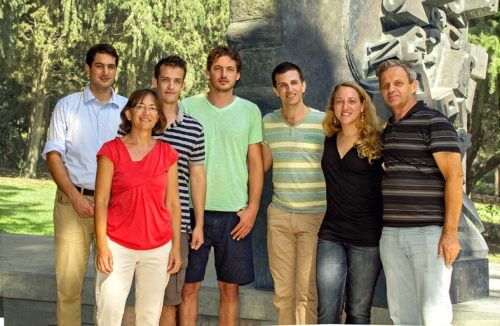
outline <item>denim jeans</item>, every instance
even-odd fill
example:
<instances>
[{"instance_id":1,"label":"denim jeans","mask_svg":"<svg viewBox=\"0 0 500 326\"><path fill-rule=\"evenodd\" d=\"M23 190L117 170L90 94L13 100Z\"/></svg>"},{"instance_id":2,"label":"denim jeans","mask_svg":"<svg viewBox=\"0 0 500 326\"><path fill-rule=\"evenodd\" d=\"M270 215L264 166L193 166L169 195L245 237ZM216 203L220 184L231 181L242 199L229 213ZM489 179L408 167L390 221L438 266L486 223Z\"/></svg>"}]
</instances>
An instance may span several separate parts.
<instances>
[{"instance_id":1,"label":"denim jeans","mask_svg":"<svg viewBox=\"0 0 500 326\"><path fill-rule=\"evenodd\" d=\"M357 324L369 324L374 289L380 272L381 266L378 247L362 247L340 242L335 242L319 239L317 251L317 279L318 301L318 324L338 324L342 322L342 311L345 297L345 311L347 316L346 323Z\"/></svg>"},{"instance_id":2,"label":"denim jeans","mask_svg":"<svg viewBox=\"0 0 500 326\"><path fill-rule=\"evenodd\" d=\"M445 266L443 257L438 257L438 244L443 229L438 226L426 226L424 227L383 227L380 243L380 251L387 284L387 296L390 316L394 324L429 325L450 325L452 321L452 307L449 292L451 280L452 269Z\"/></svg>"}]
</instances>

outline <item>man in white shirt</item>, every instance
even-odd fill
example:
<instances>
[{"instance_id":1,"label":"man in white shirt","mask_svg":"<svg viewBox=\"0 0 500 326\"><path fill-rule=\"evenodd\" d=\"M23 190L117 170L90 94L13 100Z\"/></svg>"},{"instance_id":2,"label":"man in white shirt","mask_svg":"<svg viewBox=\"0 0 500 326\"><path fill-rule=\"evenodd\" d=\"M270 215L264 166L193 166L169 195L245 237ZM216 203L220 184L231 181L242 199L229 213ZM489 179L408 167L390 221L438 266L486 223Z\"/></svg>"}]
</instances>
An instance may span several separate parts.
<instances>
[{"instance_id":1,"label":"man in white shirt","mask_svg":"<svg viewBox=\"0 0 500 326\"><path fill-rule=\"evenodd\" d=\"M55 263L57 289L57 322L58 326L73 325L81 325L81 297L91 244L94 236L94 206L93 201L97 163L96 154L104 142L115 138L120 122L120 112L127 102L126 98L115 93L112 87L114 82L118 63L118 56L115 49L110 44L97 44L90 48L85 58L85 71L90 81L83 91L71 94L59 100L54 109L51 120L46 143L42 155L45 160L49 171L57 185L57 190L54 208Z\"/></svg>"}]
</instances>

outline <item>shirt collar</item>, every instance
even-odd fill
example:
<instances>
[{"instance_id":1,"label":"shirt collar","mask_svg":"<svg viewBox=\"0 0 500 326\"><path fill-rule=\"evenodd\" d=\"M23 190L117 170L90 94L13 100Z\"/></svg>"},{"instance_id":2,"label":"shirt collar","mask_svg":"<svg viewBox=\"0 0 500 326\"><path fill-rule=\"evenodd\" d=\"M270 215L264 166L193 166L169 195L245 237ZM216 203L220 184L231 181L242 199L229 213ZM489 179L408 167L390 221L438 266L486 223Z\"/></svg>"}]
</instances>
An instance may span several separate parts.
<instances>
[{"instance_id":1,"label":"shirt collar","mask_svg":"<svg viewBox=\"0 0 500 326\"><path fill-rule=\"evenodd\" d=\"M178 126L178 125L182 124L184 118L184 114L182 110L179 108L178 107L178 112L176 116L175 120L172 125L174 126Z\"/></svg>"},{"instance_id":2,"label":"shirt collar","mask_svg":"<svg viewBox=\"0 0 500 326\"><path fill-rule=\"evenodd\" d=\"M83 94L84 103L87 104L91 101L93 100L99 103L100 103L95 97L90 88L89 84L87 84L84 89ZM112 94L111 99L105 104L111 104L113 108L118 109L120 109L120 104L119 104L117 99L117 95L113 88L111 88Z\"/></svg>"},{"instance_id":3,"label":"shirt collar","mask_svg":"<svg viewBox=\"0 0 500 326\"><path fill-rule=\"evenodd\" d=\"M415 113L425 108L425 106L423 102L417 102L405 115L404 117L397 121L399 122L407 119L413 115ZM393 115L389 118L388 123L389 124L393 124L395 121L394 115Z\"/></svg>"}]
</instances>

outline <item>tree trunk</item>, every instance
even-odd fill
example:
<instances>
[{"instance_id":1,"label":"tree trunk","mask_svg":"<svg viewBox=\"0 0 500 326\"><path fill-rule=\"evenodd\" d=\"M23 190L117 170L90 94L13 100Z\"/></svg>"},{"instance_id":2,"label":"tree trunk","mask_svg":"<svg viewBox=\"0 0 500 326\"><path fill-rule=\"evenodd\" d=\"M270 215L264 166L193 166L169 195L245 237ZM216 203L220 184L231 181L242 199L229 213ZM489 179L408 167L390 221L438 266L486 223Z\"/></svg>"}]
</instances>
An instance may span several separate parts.
<instances>
[{"instance_id":1,"label":"tree trunk","mask_svg":"<svg viewBox=\"0 0 500 326\"><path fill-rule=\"evenodd\" d=\"M496 170L495 171L495 196L500 197L500 166L497 166Z\"/></svg>"},{"instance_id":2,"label":"tree trunk","mask_svg":"<svg viewBox=\"0 0 500 326\"><path fill-rule=\"evenodd\" d=\"M40 72L38 78L34 81L33 92L35 100L30 114L29 127L26 149L25 150L25 160L26 164L23 175L29 178L36 178L37 174L37 168L40 157L41 150L45 136L48 112L46 102L47 104L47 92L45 88L45 84L47 77L47 65L42 65L40 68Z\"/></svg>"},{"instance_id":3,"label":"tree trunk","mask_svg":"<svg viewBox=\"0 0 500 326\"><path fill-rule=\"evenodd\" d=\"M477 95L470 116L469 130L468 131L471 135L471 146L467 152L466 159L466 193L470 194L477 180L473 175L473 163L480 149L481 143L483 139L484 133L482 126L483 109L486 98L487 100L488 89L486 80L478 80L476 89L477 91Z\"/></svg>"}]
</instances>

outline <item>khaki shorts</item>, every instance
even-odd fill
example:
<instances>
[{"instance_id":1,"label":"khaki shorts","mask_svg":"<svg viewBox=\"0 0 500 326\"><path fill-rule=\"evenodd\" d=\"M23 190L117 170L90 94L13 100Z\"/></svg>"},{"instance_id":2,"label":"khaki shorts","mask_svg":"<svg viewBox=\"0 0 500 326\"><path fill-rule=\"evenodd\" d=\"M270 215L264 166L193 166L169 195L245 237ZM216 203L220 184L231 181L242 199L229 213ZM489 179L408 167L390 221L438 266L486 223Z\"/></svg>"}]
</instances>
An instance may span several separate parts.
<instances>
[{"instance_id":1,"label":"khaki shorts","mask_svg":"<svg viewBox=\"0 0 500 326\"><path fill-rule=\"evenodd\" d=\"M181 304L182 294L182 289L184 284L186 271L188 263L189 243L188 234L185 232L181 232L180 242L181 244L181 256L182 264L180 269L177 274L170 275L169 281L167 286L165 290L164 301L164 305L175 306Z\"/></svg>"}]
</instances>

